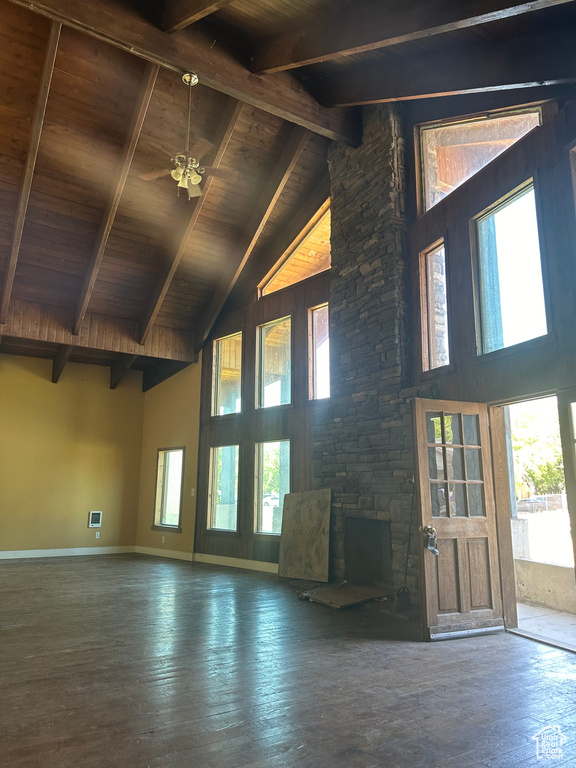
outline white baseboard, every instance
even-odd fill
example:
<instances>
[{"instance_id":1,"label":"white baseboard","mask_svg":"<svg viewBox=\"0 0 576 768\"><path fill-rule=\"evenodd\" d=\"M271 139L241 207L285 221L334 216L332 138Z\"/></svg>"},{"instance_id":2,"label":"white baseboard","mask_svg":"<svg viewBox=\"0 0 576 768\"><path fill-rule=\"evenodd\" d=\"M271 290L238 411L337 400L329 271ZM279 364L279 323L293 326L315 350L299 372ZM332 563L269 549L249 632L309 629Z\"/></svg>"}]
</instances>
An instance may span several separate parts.
<instances>
[{"instance_id":1,"label":"white baseboard","mask_svg":"<svg viewBox=\"0 0 576 768\"><path fill-rule=\"evenodd\" d=\"M245 569L274 574L278 574L278 564L260 561L247 560L236 558L195 553L192 561L206 564L219 565L236 568Z\"/></svg>"},{"instance_id":2,"label":"white baseboard","mask_svg":"<svg viewBox=\"0 0 576 768\"><path fill-rule=\"evenodd\" d=\"M190 553L172 550L157 548L153 548L136 545L136 547L132 550L137 553L166 558L183 560L191 562L194 558L194 554Z\"/></svg>"},{"instance_id":3,"label":"white baseboard","mask_svg":"<svg viewBox=\"0 0 576 768\"><path fill-rule=\"evenodd\" d=\"M136 550L134 546L104 546L100 547L89 547L48 549L19 550L9 551L0 551L0 560L56 557L73 556L98 555L128 553L132 553Z\"/></svg>"},{"instance_id":4,"label":"white baseboard","mask_svg":"<svg viewBox=\"0 0 576 768\"><path fill-rule=\"evenodd\" d=\"M0 551L0 560L40 558L72 556L101 555L132 553L137 553L172 559L251 570L274 574L278 574L278 564L272 563L197 553L184 552L159 548L137 546L112 546L24 550Z\"/></svg>"}]
</instances>

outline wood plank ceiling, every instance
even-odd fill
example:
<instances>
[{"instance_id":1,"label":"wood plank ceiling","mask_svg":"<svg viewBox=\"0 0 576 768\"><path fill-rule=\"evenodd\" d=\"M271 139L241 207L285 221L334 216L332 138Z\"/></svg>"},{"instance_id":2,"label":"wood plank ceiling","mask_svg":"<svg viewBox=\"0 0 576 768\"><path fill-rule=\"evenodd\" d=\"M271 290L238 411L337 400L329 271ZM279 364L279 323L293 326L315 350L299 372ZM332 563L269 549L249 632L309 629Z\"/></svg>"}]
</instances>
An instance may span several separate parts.
<instances>
[{"instance_id":1,"label":"wood plank ceiling","mask_svg":"<svg viewBox=\"0 0 576 768\"><path fill-rule=\"evenodd\" d=\"M144 389L194 361L226 303L248 296L309 223L325 211L328 194L326 150L331 140L359 143L360 116L354 104L576 81L573 47L576 7L574 0L476 0L467 4L451 0L356 0L353 5L347 0L167 0L163 3L113 0L0 0L0 352L48 357L54 361L53 380L58 381L68 360L109 365L114 388L131 367L144 370ZM180 78L185 71L197 71L201 82L191 90L191 140L208 139L206 165L220 168L220 174L202 179L203 196L189 201L169 175L149 182L140 176L171 166L171 157L185 148L188 89Z\"/></svg>"}]
</instances>

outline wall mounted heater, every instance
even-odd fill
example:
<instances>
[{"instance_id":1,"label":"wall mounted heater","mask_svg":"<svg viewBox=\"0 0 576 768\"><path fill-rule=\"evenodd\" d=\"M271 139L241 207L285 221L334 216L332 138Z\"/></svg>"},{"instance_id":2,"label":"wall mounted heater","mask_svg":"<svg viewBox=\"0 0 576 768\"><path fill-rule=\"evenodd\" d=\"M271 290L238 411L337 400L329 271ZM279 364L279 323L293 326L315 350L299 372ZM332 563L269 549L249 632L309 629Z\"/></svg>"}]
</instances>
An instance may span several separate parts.
<instances>
[{"instance_id":1,"label":"wall mounted heater","mask_svg":"<svg viewBox=\"0 0 576 768\"><path fill-rule=\"evenodd\" d=\"M102 523L102 511L90 511L89 516L88 528L94 528L101 527Z\"/></svg>"}]
</instances>

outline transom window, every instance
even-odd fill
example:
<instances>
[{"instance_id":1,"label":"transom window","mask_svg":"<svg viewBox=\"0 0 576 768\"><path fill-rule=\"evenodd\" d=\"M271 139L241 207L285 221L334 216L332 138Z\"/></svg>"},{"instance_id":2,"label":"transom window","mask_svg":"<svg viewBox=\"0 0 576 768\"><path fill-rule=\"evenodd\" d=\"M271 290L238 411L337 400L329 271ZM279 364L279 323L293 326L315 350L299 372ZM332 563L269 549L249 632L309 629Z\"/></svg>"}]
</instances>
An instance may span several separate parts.
<instances>
[{"instance_id":1,"label":"transom window","mask_svg":"<svg viewBox=\"0 0 576 768\"><path fill-rule=\"evenodd\" d=\"M528 111L486 114L463 120L420 127L420 144L423 208L428 210L494 159L532 129L540 125L542 112L537 108Z\"/></svg>"},{"instance_id":2,"label":"transom window","mask_svg":"<svg viewBox=\"0 0 576 768\"><path fill-rule=\"evenodd\" d=\"M331 264L330 233L330 209L315 220L311 221L291 249L281 258L272 271L264 280L260 287L261 296L265 296L311 277L330 268Z\"/></svg>"}]
</instances>

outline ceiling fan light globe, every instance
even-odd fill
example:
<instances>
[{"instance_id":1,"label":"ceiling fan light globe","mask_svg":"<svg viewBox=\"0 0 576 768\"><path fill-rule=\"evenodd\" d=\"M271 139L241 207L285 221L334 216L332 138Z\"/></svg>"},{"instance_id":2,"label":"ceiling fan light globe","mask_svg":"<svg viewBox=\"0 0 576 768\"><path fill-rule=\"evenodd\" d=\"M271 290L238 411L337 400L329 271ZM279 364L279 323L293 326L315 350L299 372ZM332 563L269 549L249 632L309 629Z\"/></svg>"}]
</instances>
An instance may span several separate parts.
<instances>
[{"instance_id":1,"label":"ceiling fan light globe","mask_svg":"<svg viewBox=\"0 0 576 768\"><path fill-rule=\"evenodd\" d=\"M188 189L189 184L189 180L186 176L182 176L179 181L178 186L177 184L178 187Z\"/></svg>"},{"instance_id":2,"label":"ceiling fan light globe","mask_svg":"<svg viewBox=\"0 0 576 768\"><path fill-rule=\"evenodd\" d=\"M179 181L182 179L183 173L182 169L178 168L175 169L171 171L171 175L174 180Z\"/></svg>"},{"instance_id":3,"label":"ceiling fan light globe","mask_svg":"<svg viewBox=\"0 0 576 768\"><path fill-rule=\"evenodd\" d=\"M202 176L195 172L190 173L190 182L192 185L196 185L200 183L202 180Z\"/></svg>"}]
</instances>

